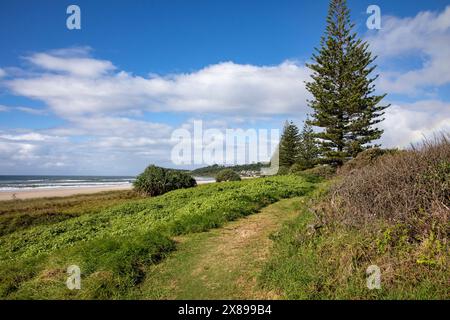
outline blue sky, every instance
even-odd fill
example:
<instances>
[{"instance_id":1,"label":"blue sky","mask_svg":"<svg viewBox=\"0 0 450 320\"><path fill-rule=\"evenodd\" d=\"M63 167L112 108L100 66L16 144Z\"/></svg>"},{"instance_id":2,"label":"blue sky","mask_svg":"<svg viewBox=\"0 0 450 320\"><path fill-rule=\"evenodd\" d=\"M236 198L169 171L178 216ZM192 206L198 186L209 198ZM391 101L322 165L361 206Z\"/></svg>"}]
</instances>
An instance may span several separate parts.
<instances>
[{"instance_id":1,"label":"blue sky","mask_svg":"<svg viewBox=\"0 0 450 320\"><path fill-rule=\"evenodd\" d=\"M194 119L205 120L205 126L213 128L280 128L286 118L293 119L300 124L309 111L306 104L308 96L303 84L309 74L304 64L308 61L324 30L328 1L221 1L217 0L103 1L27 1L13 0L0 3L0 147L0 174L136 174L150 163L172 166L170 135L177 128L190 128ZM384 146L404 146L434 132L449 129L450 83L450 62L450 16L449 1L373 1L349 0L349 4L359 35L370 42L374 52L379 55L377 72L381 74L377 89L389 94L386 101L394 104L383 125L386 133L381 142ZM372 4L378 5L382 12L382 30L368 31L366 8ZM76 3L81 9L81 30L67 30L66 25L66 7Z\"/></svg>"}]
</instances>

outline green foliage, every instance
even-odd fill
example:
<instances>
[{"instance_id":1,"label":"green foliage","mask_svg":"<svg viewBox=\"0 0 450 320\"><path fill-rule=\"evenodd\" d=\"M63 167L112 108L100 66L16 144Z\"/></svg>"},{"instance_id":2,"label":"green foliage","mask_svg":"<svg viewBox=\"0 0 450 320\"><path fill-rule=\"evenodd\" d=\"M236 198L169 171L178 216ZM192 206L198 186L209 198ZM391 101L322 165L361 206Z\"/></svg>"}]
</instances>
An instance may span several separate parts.
<instances>
[{"instance_id":1,"label":"green foliage","mask_svg":"<svg viewBox=\"0 0 450 320\"><path fill-rule=\"evenodd\" d=\"M196 186L196 182L194 178L187 173L177 170L173 170L155 166L150 164L136 179L134 183L134 187L137 192L150 196L157 196L173 190L184 188L188 188Z\"/></svg>"},{"instance_id":2,"label":"green foliage","mask_svg":"<svg viewBox=\"0 0 450 320\"><path fill-rule=\"evenodd\" d=\"M236 172L231 169L224 169L217 173L216 178L216 182L233 181L239 181L241 180L240 176Z\"/></svg>"},{"instance_id":3,"label":"green foliage","mask_svg":"<svg viewBox=\"0 0 450 320\"><path fill-rule=\"evenodd\" d=\"M297 174L301 173L306 169L303 164L297 163L296 163L289 168L289 173L292 174Z\"/></svg>"},{"instance_id":4,"label":"green foliage","mask_svg":"<svg viewBox=\"0 0 450 320\"><path fill-rule=\"evenodd\" d=\"M176 235L202 231L221 226L225 222L254 213L263 207L280 199L304 194L313 189L313 184L306 182L302 177L284 176L205 185L194 188L176 190L160 196L135 200L103 210L99 213L83 215L52 224L35 225L0 237L0 296L8 298L124 298L129 288L139 282L145 274L145 266L156 262L174 249L172 237ZM81 265L83 289L78 292L67 290L65 283L67 266L73 264Z\"/></svg>"},{"instance_id":5,"label":"green foliage","mask_svg":"<svg viewBox=\"0 0 450 320\"><path fill-rule=\"evenodd\" d=\"M383 149L375 147L376 148L370 148L360 153L354 158L345 163L339 170L340 174L341 173L349 172L356 169L360 169L367 166L374 164L376 160L385 155L391 155L396 154L401 152L396 149Z\"/></svg>"},{"instance_id":6,"label":"green foliage","mask_svg":"<svg viewBox=\"0 0 450 320\"><path fill-rule=\"evenodd\" d=\"M303 170L312 168L317 163L319 159L320 151L318 147L317 142L314 136L314 132L312 127L309 123L309 119L307 119L304 124L302 131L300 135L299 146L299 153L296 164L293 164L296 166L295 170L303 169Z\"/></svg>"},{"instance_id":7,"label":"green foliage","mask_svg":"<svg viewBox=\"0 0 450 320\"><path fill-rule=\"evenodd\" d=\"M128 236L114 237L110 236L90 241L83 245L76 246L70 253L71 259L77 265L79 265L87 281L83 281L83 285L90 288L90 298L110 298L111 296L123 294L124 291L140 283L145 275L144 269L146 265L156 263L162 259L168 254L175 249L175 242L168 237L157 232L153 231L140 234L134 234L132 237ZM108 277L98 277L99 273Z\"/></svg>"},{"instance_id":8,"label":"green foliage","mask_svg":"<svg viewBox=\"0 0 450 320\"><path fill-rule=\"evenodd\" d=\"M297 160L299 155L300 149L300 136L298 127L292 122L286 122L283 131L280 141L279 150L279 163L280 167L291 167Z\"/></svg>"},{"instance_id":9,"label":"green foliage","mask_svg":"<svg viewBox=\"0 0 450 320\"><path fill-rule=\"evenodd\" d=\"M336 165L341 165L348 159L369 147L370 142L380 138L383 131L373 126L382 120L383 110L389 106L378 106L385 95L378 96L373 94L375 90L374 83L378 76L369 77L376 67L372 65L375 60L368 48L368 43L358 39L353 30L354 24L350 22L350 13L345 0L331 0L327 20L327 26L325 34L321 40L321 46L313 56L314 63L307 66L313 71L312 80L306 86L313 96L313 100L308 102L314 111L310 124L325 129L314 136L320 139L321 151L324 162Z\"/></svg>"},{"instance_id":10,"label":"green foliage","mask_svg":"<svg viewBox=\"0 0 450 320\"><path fill-rule=\"evenodd\" d=\"M52 224L85 214L94 214L99 212L106 208L111 207L128 200L141 198L138 194L131 190L126 190L122 191L111 191L92 194L83 194L66 197L42 198L35 198L31 199L0 201L0 236L5 235L20 230L24 230L35 225Z\"/></svg>"},{"instance_id":11,"label":"green foliage","mask_svg":"<svg viewBox=\"0 0 450 320\"><path fill-rule=\"evenodd\" d=\"M301 133L299 131L298 127L292 122L286 122L283 131L280 141L279 150L279 163L280 167L278 175L288 174L290 168L295 165L295 170L303 170L311 168L317 163L319 155L319 149L314 134L312 126L306 120Z\"/></svg>"},{"instance_id":12,"label":"green foliage","mask_svg":"<svg viewBox=\"0 0 450 320\"><path fill-rule=\"evenodd\" d=\"M296 163L289 169L289 173L294 175L298 175L306 178L310 178L311 181L320 181L324 179L329 179L333 177L336 173L336 168L333 167L329 165L318 165L312 168L308 169L305 170L303 165Z\"/></svg>"},{"instance_id":13,"label":"green foliage","mask_svg":"<svg viewBox=\"0 0 450 320\"><path fill-rule=\"evenodd\" d=\"M278 175L280 176L287 175L290 173L290 168L285 166L280 166L282 167L279 167L277 174Z\"/></svg>"},{"instance_id":14,"label":"green foliage","mask_svg":"<svg viewBox=\"0 0 450 320\"><path fill-rule=\"evenodd\" d=\"M302 174L309 175L320 177L325 179L329 179L333 177L336 173L336 169L333 167L329 165L320 165L313 168L306 170L304 170Z\"/></svg>"}]
</instances>

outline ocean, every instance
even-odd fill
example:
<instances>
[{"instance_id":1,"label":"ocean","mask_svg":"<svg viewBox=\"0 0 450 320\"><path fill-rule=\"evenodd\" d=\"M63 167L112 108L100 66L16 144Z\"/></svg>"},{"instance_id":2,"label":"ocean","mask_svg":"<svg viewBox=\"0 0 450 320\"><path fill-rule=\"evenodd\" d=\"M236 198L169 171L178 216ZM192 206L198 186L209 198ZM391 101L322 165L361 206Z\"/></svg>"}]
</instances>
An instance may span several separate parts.
<instances>
[{"instance_id":1,"label":"ocean","mask_svg":"<svg viewBox=\"0 0 450 320\"><path fill-rule=\"evenodd\" d=\"M74 188L97 187L122 186L131 185L136 178L132 176L65 176L19 175L15 176L11 175L0 175L0 192L23 191L27 190L46 189ZM203 177L194 177L198 183L213 182L215 178Z\"/></svg>"},{"instance_id":2,"label":"ocean","mask_svg":"<svg viewBox=\"0 0 450 320\"><path fill-rule=\"evenodd\" d=\"M42 176L20 175L16 176L10 175L0 175L0 192L21 191L27 190L44 189L91 187L118 186L131 185L135 178L131 176Z\"/></svg>"}]
</instances>

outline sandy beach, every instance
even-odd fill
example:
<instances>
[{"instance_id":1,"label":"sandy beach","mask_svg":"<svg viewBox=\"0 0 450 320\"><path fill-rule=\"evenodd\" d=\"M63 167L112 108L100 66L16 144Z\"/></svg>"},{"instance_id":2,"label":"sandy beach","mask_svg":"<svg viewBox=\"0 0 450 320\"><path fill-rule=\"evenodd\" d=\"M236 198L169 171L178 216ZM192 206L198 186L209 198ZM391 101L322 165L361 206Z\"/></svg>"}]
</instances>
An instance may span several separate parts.
<instances>
[{"instance_id":1,"label":"sandy beach","mask_svg":"<svg viewBox=\"0 0 450 320\"><path fill-rule=\"evenodd\" d=\"M30 190L30 189L18 191L4 191L0 192L0 201L7 200L13 200L15 194L15 199L28 199L32 198L53 197L59 197L70 196L80 194L89 194L107 191L123 190L127 190L132 189L132 185L121 185L117 186L110 186L88 187L64 188L44 189L40 189ZM215 181L211 180L205 181L201 180L197 182L198 185L211 183Z\"/></svg>"},{"instance_id":2,"label":"sandy beach","mask_svg":"<svg viewBox=\"0 0 450 320\"><path fill-rule=\"evenodd\" d=\"M133 187L130 185L124 185L120 186L113 186L91 187L64 188L46 189L27 190L19 191L14 191L0 192L0 201L5 200L12 200L14 194L17 199L25 199L47 197L61 197L74 195L79 194L89 194L106 191L123 190L127 190Z\"/></svg>"}]
</instances>

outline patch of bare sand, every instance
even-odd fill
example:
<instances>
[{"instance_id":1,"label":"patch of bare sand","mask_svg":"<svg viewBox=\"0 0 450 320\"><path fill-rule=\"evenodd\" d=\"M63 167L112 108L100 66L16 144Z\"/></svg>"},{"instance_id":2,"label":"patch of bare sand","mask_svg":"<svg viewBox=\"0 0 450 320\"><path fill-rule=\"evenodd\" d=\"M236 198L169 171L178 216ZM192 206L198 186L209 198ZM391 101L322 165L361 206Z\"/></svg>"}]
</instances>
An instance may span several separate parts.
<instances>
[{"instance_id":1,"label":"patch of bare sand","mask_svg":"<svg viewBox=\"0 0 450 320\"><path fill-rule=\"evenodd\" d=\"M81 194L89 194L102 192L109 191L124 190L128 190L133 187L130 185L122 185L120 186L112 186L90 187L66 188L44 189L40 189L17 191L4 191L0 192L0 201L6 200L23 199L39 198L50 197L63 197Z\"/></svg>"}]
</instances>

